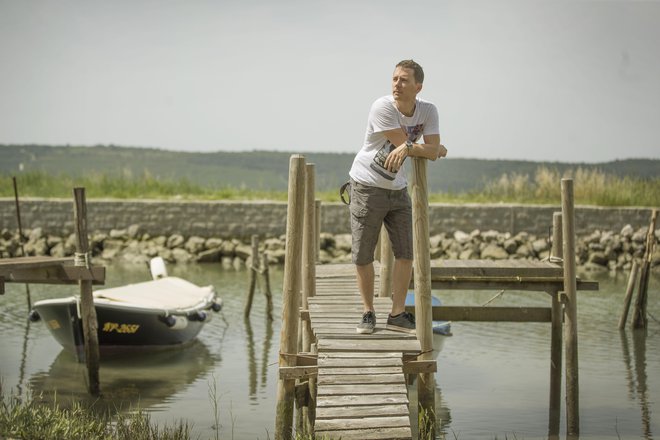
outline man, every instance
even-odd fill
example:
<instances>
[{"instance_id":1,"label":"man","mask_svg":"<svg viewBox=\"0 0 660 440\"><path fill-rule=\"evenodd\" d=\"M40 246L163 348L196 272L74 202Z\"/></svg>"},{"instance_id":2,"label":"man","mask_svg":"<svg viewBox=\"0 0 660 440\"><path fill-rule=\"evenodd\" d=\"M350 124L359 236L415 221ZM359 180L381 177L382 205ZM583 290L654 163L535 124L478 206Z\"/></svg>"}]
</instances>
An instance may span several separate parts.
<instances>
[{"instance_id":1,"label":"man","mask_svg":"<svg viewBox=\"0 0 660 440\"><path fill-rule=\"evenodd\" d=\"M384 222L391 242L394 255L392 308L387 321L387 328L410 332L415 332L414 315L405 312L405 300L412 273L413 248L412 239L412 210L405 175L401 169L406 158L410 156L422 157L432 160L446 156L447 151L440 143L438 113L435 105L416 97L422 89L424 75L422 67L412 60L404 60L397 64L392 79L392 94L376 100L370 110L364 144L356 156L349 173L351 180L351 199L350 203L352 238L352 261L356 266L357 280L363 304L363 317L357 328L357 333L373 333L376 323L373 301L374 291L374 277L373 256L381 228ZM423 143L418 142L423 136Z\"/></svg>"}]
</instances>

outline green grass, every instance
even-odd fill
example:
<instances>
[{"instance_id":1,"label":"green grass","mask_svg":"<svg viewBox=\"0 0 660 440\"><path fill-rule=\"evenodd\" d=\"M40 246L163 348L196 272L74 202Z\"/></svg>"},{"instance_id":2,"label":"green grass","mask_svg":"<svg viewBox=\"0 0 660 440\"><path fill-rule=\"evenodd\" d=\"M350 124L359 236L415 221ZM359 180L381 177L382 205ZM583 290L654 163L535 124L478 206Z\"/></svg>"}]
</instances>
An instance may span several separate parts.
<instances>
[{"instance_id":1,"label":"green grass","mask_svg":"<svg viewBox=\"0 0 660 440\"><path fill-rule=\"evenodd\" d=\"M36 399L28 398L24 400L14 395L8 397L0 396L0 438L31 440L36 439L101 440L111 439L124 440L190 440L190 428L186 422L180 422L172 426L158 426L151 422L148 414L138 410L123 414L118 411L114 414L98 413L82 406L79 402L75 402L68 408L61 408L57 402L50 404L41 403Z\"/></svg>"},{"instance_id":2,"label":"green grass","mask_svg":"<svg viewBox=\"0 0 660 440\"><path fill-rule=\"evenodd\" d=\"M538 167L534 175L510 173L501 175L498 179L488 182L480 189L467 192L437 192L429 194L429 202L434 203L513 203L536 204L559 204L561 200L560 183L562 177L572 177L574 181L574 195L577 204L602 206L660 206L660 177L652 178L619 177L596 169L579 168L562 172L552 168ZM65 175L55 176L36 171L20 174L17 178L20 197L71 198L73 187L84 187L88 198L139 199L208 200L258 200L287 201L287 191L273 191L249 189L245 187L215 187L196 184L187 179L167 180L156 178L147 172L137 177L126 172L120 177L96 173L76 178ZM0 197L13 197L13 185L10 175L0 175ZM339 202L338 190L327 191L317 191L316 197L325 202Z\"/></svg>"}]
</instances>

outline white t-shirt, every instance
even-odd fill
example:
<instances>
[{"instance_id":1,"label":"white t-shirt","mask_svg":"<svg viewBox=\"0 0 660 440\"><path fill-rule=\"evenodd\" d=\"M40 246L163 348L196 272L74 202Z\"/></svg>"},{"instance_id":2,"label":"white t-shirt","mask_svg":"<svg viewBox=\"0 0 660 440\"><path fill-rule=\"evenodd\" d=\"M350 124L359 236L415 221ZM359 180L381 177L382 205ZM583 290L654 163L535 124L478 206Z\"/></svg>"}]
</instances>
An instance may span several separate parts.
<instances>
[{"instance_id":1,"label":"white t-shirt","mask_svg":"<svg viewBox=\"0 0 660 440\"><path fill-rule=\"evenodd\" d=\"M439 125L437 109L435 105L427 101L417 98L413 116L407 117L398 111L393 96L389 95L376 100L372 106L369 114L364 144L355 157L349 174L352 179L361 184L395 190L405 189L407 183L404 172L391 172L384 168L384 163L388 153L396 148L385 136L384 131L403 128L412 142L417 142L422 135L439 135Z\"/></svg>"}]
</instances>

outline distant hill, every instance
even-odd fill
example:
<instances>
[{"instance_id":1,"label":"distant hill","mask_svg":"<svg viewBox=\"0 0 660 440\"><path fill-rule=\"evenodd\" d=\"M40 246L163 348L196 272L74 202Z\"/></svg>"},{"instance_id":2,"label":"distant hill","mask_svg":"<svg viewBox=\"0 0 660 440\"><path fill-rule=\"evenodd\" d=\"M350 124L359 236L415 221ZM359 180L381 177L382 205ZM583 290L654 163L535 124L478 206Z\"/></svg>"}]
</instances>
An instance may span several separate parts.
<instances>
[{"instance_id":1,"label":"distant hill","mask_svg":"<svg viewBox=\"0 0 660 440\"><path fill-rule=\"evenodd\" d=\"M135 148L112 146L90 146L0 145L0 174L15 175L22 171L40 171L50 174L76 176L91 174L106 174L116 176L141 176L146 173L158 179L169 180L185 179L204 186L219 187L243 187L253 189L285 190L287 185L287 173L290 153L269 151L192 153L147 148ZM446 158L429 164L428 173L429 189L433 192L461 192L481 188L484 184L506 173L526 174L533 176L536 170L542 166L561 171L578 168L595 169L619 176L634 176L640 178L657 178L660 174L660 159L628 159L594 164ZM316 164L316 181L318 190L331 190L339 187L346 179L354 154L350 153L304 153L307 162Z\"/></svg>"}]
</instances>

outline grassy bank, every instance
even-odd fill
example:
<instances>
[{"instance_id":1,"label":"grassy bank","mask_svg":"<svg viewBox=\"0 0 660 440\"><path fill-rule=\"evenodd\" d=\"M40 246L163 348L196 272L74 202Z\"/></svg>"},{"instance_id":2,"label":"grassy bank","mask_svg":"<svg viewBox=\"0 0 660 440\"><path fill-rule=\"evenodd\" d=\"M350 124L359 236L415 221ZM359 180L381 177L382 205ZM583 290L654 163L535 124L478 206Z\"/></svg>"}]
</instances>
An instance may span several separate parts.
<instances>
[{"instance_id":1,"label":"grassy bank","mask_svg":"<svg viewBox=\"0 0 660 440\"><path fill-rule=\"evenodd\" d=\"M139 410L124 414L118 411L113 414L95 412L76 402L69 408L62 408L57 403L49 404L42 403L28 397L25 401L15 396L2 396L0 404L0 439L22 439L27 440L36 439L104 440L108 439L127 440L186 440L191 438L188 424L182 421L172 426L159 426L151 422L148 414Z\"/></svg>"},{"instance_id":2,"label":"grassy bank","mask_svg":"<svg viewBox=\"0 0 660 440\"><path fill-rule=\"evenodd\" d=\"M437 192L429 194L430 202L556 204L560 203L560 181L563 176L574 178L575 198L578 204L605 206L660 206L660 177L652 178L619 177L597 170L580 168L562 173L554 169L539 166L534 175L510 173L487 183L480 189L467 192ZM157 179L147 173L140 176L126 175L122 177L114 177L104 174L93 174L86 177L55 176L39 172L31 172L18 175L19 192L22 197L48 197L70 198L74 187L86 187L87 198L106 198L129 199L149 198L154 199L219 200L262 200L285 201L287 196L286 191L262 191L238 187L214 187L195 184L186 179L174 180ZM13 197L13 186L11 176L0 174L0 197ZM326 202L339 202L338 191L319 191L316 197Z\"/></svg>"}]
</instances>

